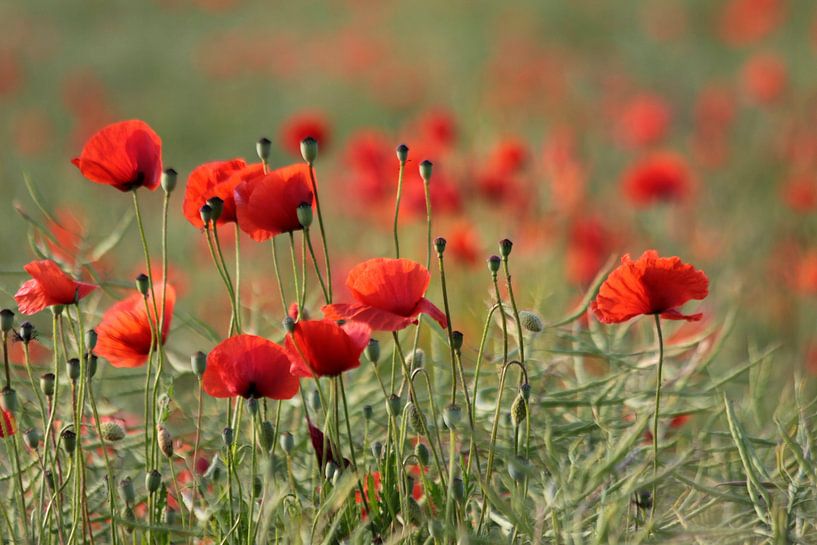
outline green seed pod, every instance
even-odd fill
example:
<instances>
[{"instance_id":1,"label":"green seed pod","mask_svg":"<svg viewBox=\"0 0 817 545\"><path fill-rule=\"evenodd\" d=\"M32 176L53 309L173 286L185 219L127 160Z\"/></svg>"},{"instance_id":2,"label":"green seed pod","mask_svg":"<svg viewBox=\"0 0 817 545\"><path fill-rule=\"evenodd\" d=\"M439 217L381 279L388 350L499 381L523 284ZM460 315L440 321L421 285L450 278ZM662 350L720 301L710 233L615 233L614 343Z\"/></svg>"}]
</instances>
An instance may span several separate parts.
<instances>
[{"instance_id":1,"label":"green seed pod","mask_svg":"<svg viewBox=\"0 0 817 545\"><path fill-rule=\"evenodd\" d=\"M275 437L275 433L273 423L267 420L265 420L260 423L260 441L261 445L265 452L269 452L274 444Z\"/></svg>"},{"instance_id":2,"label":"green seed pod","mask_svg":"<svg viewBox=\"0 0 817 545\"><path fill-rule=\"evenodd\" d=\"M282 448L286 454L290 454L294 449L294 438L293 434L289 432L284 432L286 433L281 434L279 441Z\"/></svg>"},{"instance_id":3,"label":"green seed pod","mask_svg":"<svg viewBox=\"0 0 817 545\"><path fill-rule=\"evenodd\" d=\"M436 253L438 257L442 257L446 248L447 242L445 238L441 237L434 238L434 245Z\"/></svg>"},{"instance_id":4,"label":"green seed pod","mask_svg":"<svg viewBox=\"0 0 817 545\"><path fill-rule=\"evenodd\" d=\"M55 481L53 473L50 469L46 469L44 474L46 482L49 492L54 493L55 491Z\"/></svg>"},{"instance_id":5,"label":"green seed pod","mask_svg":"<svg viewBox=\"0 0 817 545\"><path fill-rule=\"evenodd\" d=\"M499 242L500 254L505 260L510 254L513 246L513 242L508 239L504 239Z\"/></svg>"},{"instance_id":6,"label":"green seed pod","mask_svg":"<svg viewBox=\"0 0 817 545\"><path fill-rule=\"evenodd\" d=\"M387 405L387 409L391 417L397 418L401 414L402 408L402 401L400 397L395 394L391 394L388 399Z\"/></svg>"},{"instance_id":7,"label":"green seed pod","mask_svg":"<svg viewBox=\"0 0 817 545\"><path fill-rule=\"evenodd\" d=\"M299 205L296 209L296 213L300 224L304 229L308 229L311 225L313 221L313 212L311 203L304 202Z\"/></svg>"},{"instance_id":8,"label":"green seed pod","mask_svg":"<svg viewBox=\"0 0 817 545\"><path fill-rule=\"evenodd\" d=\"M322 405L321 404L320 393L316 390L311 390L308 395L308 399L309 403L311 409L316 412L320 410Z\"/></svg>"},{"instance_id":9,"label":"green seed pod","mask_svg":"<svg viewBox=\"0 0 817 545\"><path fill-rule=\"evenodd\" d=\"M452 346L456 352L461 351L463 345L464 337L463 332L454 330L452 333Z\"/></svg>"},{"instance_id":10,"label":"green seed pod","mask_svg":"<svg viewBox=\"0 0 817 545\"><path fill-rule=\"evenodd\" d=\"M372 443L371 448L372 453L375 460L381 460L383 453L383 445L380 441L376 441Z\"/></svg>"},{"instance_id":11,"label":"green seed pod","mask_svg":"<svg viewBox=\"0 0 817 545\"><path fill-rule=\"evenodd\" d=\"M250 415L254 416L258 414L259 407L259 403L257 397L250 397L247 401L247 408Z\"/></svg>"},{"instance_id":12,"label":"green seed pod","mask_svg":"<svg viewBox=\"0 0 817 545\"><path fill-rule=\"evenodd\" d=\"M524 398L527 402L530 398L530 395L531 387L529 383L525 382L520 387L520 393Z\"/></svg>"},{"instance_id":13,"label":"green seed pod","mask_svg":"<svg viewBox=\"0 0 817 545\"><path fill-rule=\"evenodd\" d=\"M409 423L415 433L422 434L423 430L422 420L422 416L418 408L412 401L406 404L405 408L408 418Z\"/></svg>"},{"instance_id":14,"label":"green seed pod","mask_svg":"<svg viewBox=\"0 0 817 545\"><path fill-rule=\"evenodd\" d=\"M447 406L444 411L443 418L444 422L449 429L455 429L461 420L462 416L462 412L460 406L451 404Z\"/></svg>"},{"instance_id":15,"label":"green seed pod","mask_svg":"<svg viewBox=\"0 0 817 545\"><path fill-rule=\"evenodd\" d=\"M79 358L72 358L66 361L66 365L67 375L71 381L76 381L79 379L81 371Z\"/></svg>"},{"instance_id":16,"label":"green seed pod","mask_svg":"<svg viewBox=\"0 0 817 545\"><path fill-rule=\"evenodd\" d=\"M149 291L150 283L150 279L146 274L142 273L137 276L135 280L135 284L137 289L143 296L147 297Z\"/></svg>"},{"instance_id":17,"label":"green seed pod","mask_svg":"<svg viewBox=\"0 0 817 545\"><path fill-rule=\"evenodd\" d=\"M54 395L56 379L54 373L46 373L41 375L40 382L40 386L43 393L46 397L50 397Z\"/></svg>"},{"instance_id":18,"label":"green seed pod","mask_svg":"<svg viewBox=\"0 0 817 545\"><path fill-rule=\"evenodd\" d=\"M3 410L12 414L16 414L18 407L18 401L16 391L9 387L5 387L0 394L0 406Z\"/></svg>"},{"instance_id":19,"label":"green seed pod","mask_svg":"<svg viewBox=\"0 0 817 545\"><path fill-rule=\"evenodd\" d=\"M13 329L14 323L14 312L9 309L0 310L0 330L4 333L8 333Z\"/></svg>"},{"instance_id":20,"label":"green seed pod","mask_svg":"<svg viewBox=\"0 0 817 545\"><path fill-rule=\"evenodd\" d=\"M454 499L458 502L462 502L465 497L465 491L464 484L463 480L459 477L455 477L451 482L451 486L452 492Z\"/></svg>"},{"instance_id":21,"label":"green seed pod","mask_svg":"<svg viewBox=\"0 0 817 545\"><path fill-rule=\"evenodd\" d=\"M92 353L86 355L86 362L87 368L86 372L88 380L92 379L95 375L97 371L98 367L98 360L97 356Z\"/></svg>"},{"instance_id":22,"label":"green seed pod","mask_svg":"<svg viewBox=\"0 0 817 545\"><path fill-rule=\"evenodd\" d=\"M380 358L380 347L378 339L371 338L368 343L365 350L366 356L369 361L374 364L377 364Z\"/></svg>"},{"instance_id":23,"label":"green seed pod","mask_svg":"<svg viewBox=\"0 0 817 545\"><path fill-rule=\"evenodd\" d=\"M172 193L175 189L177 184L177 180L178 174L176 170L172 168L168 168L163 171L161 177L161 181L160 181L162 189L168 194Z\"/></svg>"},{"instance_id":24,"label":"green seed pod","mask_svg":"<svg viewBox=\"0 0 817 545\"><path fill-rule=\"evenodd\" d=\"M162 483L162 475L158 470L154 469L146 474L145 483L145 487L149 494L153 494L158 491Z\"/></svg>"},{"instance_id":25,"label":"green seed pod","mask_svg":"<svg viewBox=\"0 0 817 545\"><path fill-rule=\"evenodd\" d=\"M209 226L213 219L212 210L211 206L205 203L199 210L200 216L205 227L205 228Z\"/></svg>"},{"instance_id":26,"label":"green seed pod","mask_svg":"<svg viewBox=\"0 0 817 545\"><path fill-rule=\"evenodd\" d=\"M224 205L224 201L219 197L210 197L205 203L210 206L211 212L211 222L217 222L221 215L223 211Z\"/></svg>"},{"instance_id":27,"label":"green seed pod","mask_svg":"<svg viewBox=\"0 0 817 545\"><path fill-rule=\"evenodd\" d=\"M27 344L34 339L36 332L35 326L31 322L25 321L20 325L19 332L19 336L23 343Z\"/></svg>"},{"instance_id":28,"label":"green seed pod","mask_svg":"<svg viewBox=\"0 0 817 545\"><path fill-rule=\"evenodd\" d=\"M495 276L499 270L501 263L501 259L497 256L493 255L488 258L488 265L489 269L493 276Z\"/></svg>"},{"instance_id":29,"label":"green seed pod","mask_svg":"<svg viewBox=\"0 0 817 545\"><path fill-rule=\"evenodd\" d=\"M233 429L230 427L225 427L222 432L222 438L224 446L228 448L232 447L234 437L233 433Z\"/></svg>"},{"instance_id":30,"label":"green seed pod","mask_svg":"<svg viewBox=\"0 0 817 545\"><path fill-rule=\"evenodd\" d=\"M122 440L125 436L125 431L119 424L113 421L109 421L101 424L100 428L102 437L105 441L114 442Z\"/></svg>"},{"instance_id":31,"label":"green seed pod","mask_svg":"<svg viewBox=\"0 0 817 545\"><path fill-rule=\"evenodd\" d=\"M191 367L194 373L197 377L201 378L204 374L206 369L207 363L207 354L203 352L199 351L191 356Z\"/></svg>"},{"instance_id":32,"label":"green seed pod","mask_svg":"<svg viewBox=\"0 0 817 545\"><path fill-rule=\"evenodd\" d=\"M135 489L131 477L126 477L120 481L119 486L120 495L124 503L129 506L132 506L135 501Z\"/></svg>"},{"instance_id":33,"label":"green seed pod","mask_svg":"<svg viewBox=\"0 0 817 545\"><path fill-rule=\"evenodd\" d=\"M538 333L544 331L544 324L542 318L533 312L524 310L519 312L519 317L520 323L524 329L531 332Z\"/></svg>"},{"instance_id":34,"label":"green seed pod","mask_svg":"<svg viewBox=\"0 0 817 545\"><path fill-rule=\"evenodd\" d=\"M433 165L432 161L425 160L420 163L419 167L419 171L422 179L427 184L429 183L432 175Z\"/></svg>"},{"instance_id":35,"label":"green seed pod","mask_svg":"<svg viewBox=\"0 0 817 545\"><path fill-rule=\"evenodd\" d=\"M513 403L511 409L511 419L514 426L517 427L524 421L527 416L527 403L522 393L518 394Z\"/></svg>"},{"instance_id":36,"label":"green seed pod","mask_svg":"<svg viewBox=\"0 0 817 545\"><path fill-rule=\"evenodd\" d=\"M294 333L296 324L294 319L288 316L283 319L282 323L284 328L286 332L290 334Z\"/></svg>"},{"instance_id":37,"label":"green seed pod","mask_svg":"<svg viewBox=\"0 0 817 545\"><path fill-rule=\"evenodd\" d=\"M69 456L73 454L76 448L76 433L69 429L65 429L61 434L61 438L63 447L66 452Z\"/></svg>"},{"instance_id":38,"label":"green seed pod","mask_svg":"<svg viewBox=\"0 0 817 545\"><path fill-rule=\"evenodd\" d=\"M255 497L258 498L261 496L263 487L263 483L262 479L258 476L256 476L253 481L253 485L254 489Z\"/></svg>"},{"instance_id":39,"label":"green seed pod","mask_svg":"<svg viewBox=\"0 0 817 545\"><path fill-rule=\"evenodd\" d=\"M309 164L313 164L316 159L318 155L318 142L312 137L310 136L301 141L300 147L301 149L301 154L305 162Z\"/></svg>"},{"instance_id":40,"label":"green seed pod","mask_svg":"<svg viewBox=\"0 0 817 545\"><path fill-rule=\"evenodd\" d=\"M31 450L35 451L38 449L41 438L40 432L36 428L32 428L25 431L23 435L23 439L26 446Z\"/></svg>"},{"instance_id":41,"label":"green seed pod","mask_svg":"<svg viewBox=\"0 0 817 545\"><path fill-rule=\"evenodd\" d=\"M267 163L271 153L271 142L267 137L262 137L257 141L256 146L256 151L259 158L263 163Z\"/></svg>"},{"instance_id":42,"label":"green seed pod","mask_svg":"<svg viewBox=\"0 0 817 545\"><path fill-rule=\"evenodd\" d=\"M160 451L168 458L172 457L174 450L172 436L164 425L160 424L156 427L157 435L157 440Z\"/></svg>"},{"instance_id":43,"label":"green seed pod","mask_svg":"<svg viewBox=\"0 0 817 545\"><path fill-rule=\"evenodd\" d=\"M429 451L425 444L418 442L415 446L414 452L417 457L422 465L428 465L430 460Z\"/></svg>"},{"instance_id":44,"label":"green seed pod","mask_svg":"<svg viewBox=\"0 0 817 545\"><path fill-rule=\"evenodd\" d=\"M98 339L97 333L94 329L90 329L86 331L85 336L86 350L92 351L96 346Z\"/></svg>"},{"instance_id":45,"label":"green seed pod","mask_svg":"<svg viewBox=\"0 0 817 545\"><path fill-rule=\"evenodd\" d=\"M364 418L368 421L370 421L373 417L373 408L372 406L367 404L363 406L363 412Z\"/></svg>"},{"instance_id":46,"label":"green seed pod","mask_svg":"<svg viewBox=\"0 0 817 545\"><path fill-rule=\"evenodd\" d=\"M400 144L396 149L396 153L399 163L406 164L409 151L408 146L404 144Z\"/></svg>"}]
</instances>

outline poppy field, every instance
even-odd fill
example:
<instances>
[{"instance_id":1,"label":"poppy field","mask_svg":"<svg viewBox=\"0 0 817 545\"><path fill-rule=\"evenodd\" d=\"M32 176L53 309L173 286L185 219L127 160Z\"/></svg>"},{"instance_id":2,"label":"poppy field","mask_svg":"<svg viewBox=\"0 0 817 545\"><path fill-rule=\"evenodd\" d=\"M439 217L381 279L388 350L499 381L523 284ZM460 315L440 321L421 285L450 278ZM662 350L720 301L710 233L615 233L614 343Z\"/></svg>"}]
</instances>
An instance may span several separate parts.
<instances>
[{"instance_id":1,"label":"poppy field","mask_svg":"<svg viewBox=\"0 0 817 545\"><path fill-rule=\"evenodd\" d=\"M471 2L340 0L279 4L242 0L165 0L75 4L36 0L0 6L0 21L13 23L0 36L0 179L3 213L0 217L0 336L3 360L0 418L0 544L396 544L817 543L817 236L817 6L803 0L688 0L620 2Z\"/></svg>"}]
</instances>

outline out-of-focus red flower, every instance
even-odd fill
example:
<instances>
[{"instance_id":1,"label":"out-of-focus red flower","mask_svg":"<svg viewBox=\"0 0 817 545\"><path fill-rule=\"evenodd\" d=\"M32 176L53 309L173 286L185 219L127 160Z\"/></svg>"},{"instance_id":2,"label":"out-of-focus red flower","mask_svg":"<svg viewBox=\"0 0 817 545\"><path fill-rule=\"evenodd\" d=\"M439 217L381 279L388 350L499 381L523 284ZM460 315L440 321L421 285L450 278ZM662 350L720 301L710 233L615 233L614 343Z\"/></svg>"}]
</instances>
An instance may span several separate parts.
<instances>
[{"instance_id":1,"label":"out-of-focus red flower","mask_svg":"<svg viewBox=\"0 0 817 545\"><path fill-rule=\"evenodd\" d=\"M732 90L721 85L714 84L706 87L698 94L694 109L694 115L696 130L706 133L715 131L720 133L728 129L735 117L736 109L736 100Z\"/></svg>"},{"instance_id":2,"label":"out-of-focus red flower","mask_svg":"<svg viewBox=\"0 0 817 545\"><path fill-rule=\"evenodd\" d=\"M274 170L259 178L247 179L237 185L234 192L238 224L241 229L256 241L263 241L279 234L302 229L297 214L297 207L303 203L314 204L309 171L307 164L297 164Z\"/></svg>"},{"instance_id":3,"label":"out-of-focus red flower","mask_svg":"<svg viewBox=\"0 0 817 545\"><path fill-rule=\"evenodd\" d=\"M158 187L162 170L161 139L148 124L140 120L129 120L108 125L92 136L85 145L80 155L71 161L86 178L95 183L110 185L123 192L129 191L143 186L152 191Z\"/></svg>"},{"instance_id":4,"label":"out-of-focus red flower","mask_svg":"<svg viewBox=\"0 0 817 545\"><path fill-rule=\"evenodd\" d=\"M216 223L220 225L236 221L236 209L234 197L234 188L249 175L261 175L263 166L255 165L248 166L243 159L238 158L230 160L205 163L195 168L188 177L183 204L183 212L187 220L195 227L200 229L204 227L200 212L201 207L205 205L208 199L217 197L223 200L223 210ZM243 172L243 177L237 173Z\"/></svg>"},{"instance_id":5,"label":"out-of-focus red flower","mask_svg":"<svg viewBox=\"0 0 817 545\"><path fill-rule=\"evenodd\" d=\"M356 302L326 305L322 309L326 317L337 320L345 319L363 322L375 330L388 331L398 331L417 321L420 312L427 314L445 328L447 324L446 316L424 296L430 282L430 275L426 268L416 262L406 259L374 258L359 264L350 271L346 283Z\"/></svg>"},{"instance_id":6,"label":"out-of-focus red flower","mask_svg":"<svg viewBox=\"0 0 817 545\"><path fill-rule=\"evenodd\" d=\"M529 160L529 153L524 143L518 139L508 138L499 142L489 154L482 170L476 177L476 184L482 196L493 204L502 203L514 205L524 204L528 200L524 197L525 191L525 185L519 177Z\"/></svg>"},{"instance_id":7,"label":"out-of-focus red flower","mask_svg":"<svg viewBox=\"0 0 817 545\"><path fill-rule=\"evenodd\" d=\"M576 149L576 138L572 130L561 128L553 131L546 141L542 154L544 165L545 173L550 181L551 196L554 203L560 210L568 213L581 207L585 199L585 192L586 170L579 159Z\"/></svg>"},{"instance_id":8,"label":"out-of-focus red flower","mask_svg":"<svg viewBox=\"0 0 817 545\"><path fill-rule=\"evenodd\" d=\"M433 213L437 217L446 216L460 212L462 208L462 197L459 189L452 179L441 169L436 164L434 174L429 184L429 196ZM425 185L417 170L410 170L404 174L404 181L400 220L413 220L426 217L427 205L425 195ZM397 190L395 185L392 190Z\"/></svg>"},{"instance_id":9,"label":"out-of-focus red flower","mask_svg":"<svg viewBox=\"0 0 817 545\"><path fill-rule=\"evenodd\" d=\"M481 254L482 246L477 231L471 224L466 221L460 221L449 230L447 238L446 252L446 256L450 255L453 260L470 266L477 265L482 265Z\"/></svg>"},{"instance_id":10,"label":"out-of-focus red flower","mask_svg":"<svg viewBox=\"0 0 817 545\"><path fill-rule=\"evenodd\" d=\"M451 113L441 109L426 112L417 122L417 130L420 141L433 148L449 149L455 145L457 140L457 129L455 117Z\"/></svg>"},{"instance_id":11,"label":"out-of-focus red flower","mask_svg":"<svg viewBox=\"0 0 817 545\"><path fill-rule=\"evenodd\" d=\"M632 147L642 147L651 145L662 141L665 137L671 121L671 110L665 99L657 95L649 93L644 93L634 97L622 105L617 122L617 131L619 139L626 145Z\"/></svg>"},{"instance_id":12,"label":"out-of-focus red flower","mask_svg":"<svg viewBox=\"0 0 817 545\"><path fill-rule=\"evenodd\" d=\"M77 266L80 259L80 249L85 233L85 229L82 221L71 211L65 208L55 210L54 217L55 221L48 219L45 225L53 237L41 236L37 238L38 243L44 245L55 260L72 269Z\"/></svg>"},{"instance_id":13,"label":"out-of-focus red flower","mask_svg":"<svg viewBox=\"0 0 817 545\"><path fill-rule=\"evenodd\" d=\"M348 177L347 184L350 188L350 192L358 196L357 203L357 208L367 213L372 207L392 199L394 195L398 165L394 149L388 145L390 139L388 135L372 130L362 130L353 134L347 140L343 155Z\"/></svg>"},{"instance_id":14,"label":"out-of-focus red flower","mask_svg":"<svg viewBox=\"0 0 817 545\"><path fill-rule=\"evenodd\" d=\"M807 213L817 211L817 181L813 176L805 175L800 175L791 178L782 186L781 191L782 198L786 205L794 211L801 213Z\"/></svg>"},{"instance_id":15,"label":"out-of-focus red flower","mask_svg":"<svg viewBox=\"0 0 817 545\"><path fill-rule=\"evenodd\" d=\"M621 265L611 273L601 286L592 308L597 318L604 323L620 323L640 315L659 315L664 319L695 321L702 319L702 314L684 315L677 309L689 300L703 300L708 294L708 277L701 271L696 269L691 265L683 263L678 257L661 258L655 250L646 250L638 260L632 261L628 253L623 256Z\"/></svg>"},{"instance_id":16,"label":"out-of-focus red flower","mask_svg":"<svg viewBox=\"0 0 817 545\"><path fill-rule=\"evenodd\" d=\"M670 420L668 427L668 431L677 430L681 428L690 420L691 416L688 414L681 414L677 415ZM645 439L645 443L651 443L653 438L651 430L646 430L644 435Z\"/></svg>"},{"instance_id":17,"label":"out-of-focus red flower","mask_svg":"<svg viewBox=\"0 0 817 545\"><path fill-rule=\"evenodd\" d=\"M31 365L47 362L50 358L51 352L40 343L35 340L28 342L29 358ZM25 365L24 342L13 342L9 348L9 360L16 365Z\"/></svg>"},{"instance_id":18,"label":"out-of-focus red flower","mask_svg":"<svg viewBox=\"0 0 817 545\"><path fill-rule=\"evenodd\" d=\"M208 354L206 370L203 376L203 388L210 396L220 398L240 396L246 398L257 398L264 397L281 400L293 398L299 390L299 380L290 373L291 360L286 350L277 344L257 336L242 334L224 340Z\"/></svg>"},{"instance_id":19,"label":"out-of-focus red flower","mask_svg":"<svg viewBox=\"0 0 817 545\"><path fill-rule=\"evenodd\" d=\"M631 202L638 206L646 206L659 202L684 201L692 192L692 180L686 161L678 154L671 152L657 152L643 158L633 165L624 173L622 182L624 192Z\"/></svg>"},{"instance_id":20,"label":"out-of-focus red flower","mask_svg":"<svg viewBox=\"0 0 817 545\"><path fill-rule=\"evenodd\" d=\"M300 144L306 137L311 137L317 141L321 153L325 153L329 148L331 140L331 132L330 127L325 115L315 112L302 112L291 117L283 123L280 129L279 137L282 147L289 153L297 158L301 158Z\"/></svg>"},{"instance_id":21,"label":"out-of-focus red flower","mask_svg":"<svg viewBox=\"0 0 817 545\"><path fill-rule=\"evenodd\" d=\"M5 97L13 95L22 85L22 72L18 58L12 50L8 49L0 49L0 97Z\"/></svg>"},{"instance_id":22,"label":"out-of-focus red flower","mask_svg":"<svg viewBox=\"0 0 817 545\"><path fill-rule=\"evenodd\" d=\"M371 329L365 324L358 322L348 322L342 326L333 320L326 319L322 320L303 320L296 322L294 331L286 339L286 346L292 357L291 374L300 377L310 377L335 376L359 366L359 360L371 337Z\"/></svg>"},{"instance_id":23,"label":"out-of-focus red flower","mask_svg":"<svg viewBox=\"0 0 817 545\"><path fill-rule=\"evenodd\" d=\"M0 410L0 412L2 415L2 425L0 425L0 438L2 438L13 435L15 432L14 419L12 415L8 412L4 410Z\"/></svg>"},{"instance_id":24,"label":"out-of-focus red flower","mask_svg":"<svg viewBox=\"0 0 817 545\"><path fill-rule=\"evenodd\" d=\"M107 360L115 367L133 368L143 365L147 360L151 346L151 323L155 322L157 315L154 308L161 312L162 299L161 280L156 285L156 297L146 298L139 293L133 294L111 306L104 314L96 330L99 339L93 353ZM176 292L173 286L168 283L166 292L161 344L165 344L172 319L176 298Z\"/></svg>"},{"instance_id":25,"label":"out-of-focus red flower","mask_svg":"<svg viewBox=\"0 0 817 545\"><path fill-rule=\"evenodd\" d=\"M612 237L608 230L597 217L589 216L575 220L570 227L566 258L566 275L569 281L580 286L586 286L593 280L612 252L613 248Z\"/></svg>"},{"instance_id":26,"label":"out-of-focus red flower","mask_svg":"<svg viewBox=\"0 0 817 545\"><path fill-rule=\"evenodd\" d=\"M21 313L31 315L53 305L68 305L80 300L98 287L94 285L75 281L60 269L56 263L50 260L41 260L28 263L23 269L33 278L23 283L14 297Z\"/></svg>"},{"instance_id":27,"label":"out-of-focus red flower","mask_svg":"<svg viewBox=\"0 0 817 545\"><path fill-rule=\"evenodd\" d=\"M742 72L742 81L744 90L751 101L758 104L770 104L779 99L787 86L787 70L785 65L779 57L771 54L759 54L750 58L744 66Z\"/></svg>"},{"instance_id":28,"label":"out-of-focus red flower","mask_svg":"<svg viewBox=\"0 0 817 545\"><path fill-rule=\"evenodd\" d=\"M26 108L14 117L12 124L13 141L20 155L35 156L44 152L53 141L54 127L51 119L45 110L37 108Z\"/></svg>"},{"instance_id":29,"label":"out-of-focus red flower","mask_svg":"<svg viewBox=\"0 0 817 545\"><path fill-rule=\"evenodd\" d=\"M724 41L732 46L745 45L760 40L776 29L784 19L784 0L730 0L723 8L720 18L720 32Z\"/></svg>"},{"instance_id":30,"label":"out-of-focus red flower","mask_svg":"<svg viewBox=\"0 0 817 545\"><path fill-rule=\"evenodd\" d=\"M798 259L794 267L793 283L796 291L802 294L809 295L813 295L817 294L817 251L810 250L803 253Z\"/></svg>"}]
</instances>

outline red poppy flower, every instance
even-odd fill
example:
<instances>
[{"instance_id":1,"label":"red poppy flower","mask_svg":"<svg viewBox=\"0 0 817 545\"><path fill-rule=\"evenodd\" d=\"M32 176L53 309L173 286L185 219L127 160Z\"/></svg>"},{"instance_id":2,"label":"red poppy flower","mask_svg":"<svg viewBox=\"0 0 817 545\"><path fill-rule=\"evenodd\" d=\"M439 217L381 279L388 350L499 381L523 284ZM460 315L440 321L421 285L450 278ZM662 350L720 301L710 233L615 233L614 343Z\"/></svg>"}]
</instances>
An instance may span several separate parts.
<instances>
[{"instance_id":1,"label":"red poppy flower","mask_svg":"<svg viewBox=\"0 0 817 545\"><path fill-rule=\"evenodd\" d=\"M652 94L646 93L633 98L622 106L622 110L618 117L618 135L625 144L632 147L646 146L661 141L665 136L668 130L671 118L670 107L662 97Z\"/></svg>"},{"instance_id":2,"label":"red poppy flower","mask_svg":"<svg viewBox=\"0 0 817 545\"><path fill-rule=\"evenodd\" d=\"M333 320L325 319L321 320L303 320L296 323L294 331L286 339L286 347L292 356L293 362L290 370L293 375L303 377L337 376L343 372L359 366L359 359L371 336L371 329L365 324L357 322L348 322L342 326Z\"/></svg>"},{"instance_id":3,"label":"red poppy flower","mask_svg":"<svg viewBox=\"0 0 817 545\"><path fill-rule=\"evenodd\" d=\"M417 321L419 313L426 313L443 327L447 326L446 315L428 300L424 296L430 282L430 275L427 269L418 263L407 259L374 258L359 264L349 272L346 284L355 300L353 303L325 305L322 310L327 318L338 320L345 319L363 322L375 330L390 331L400 330Z\"/></svg>"},{"instance_id":4,"label":"red poppy flower","mask_svg":"<svg viewBox=\"0 0 817 545\"><path fill-rule=\"evenodd\" d=\"M279 135L282 147L292 155L301 158L300 144L306 137L311 137L317 141L322 153L328 149L330 138L330 128L325 116L319 113L309 112L304 112L293 116L282 125Z\"/></svg>"},{"instance_id":5,"label":"red poppy flower","mask_svg":"<svg viewBox=\"0 0 817 545\"><path fill-rule=\"evenodd\" d=\"M757 54L748 60L744 66L742 72L743 86L747 95L755 104L768 104L777 100L785 91L788 77L786 66L778 56L770 54Z\"/></svg>"},{"instance_id":6,"label":"red poppy flower","mask_svg":"<svg viewBox=\"0 0 817 545\"><path fill-rule=\"evenodd\" d=\"M111 124L101 129L88 140L79 157L72 160L86 178L93 182L112 186L121 191L129 191L143 186L150 190L154 190L158 187L162 170L161 147L161 140L148 124L140 120L130 120Z\"/></svg>"},{"instance_id":7,"label":"red poppy flower","mask_svg":"<svg viewBox=\"0 0 817 545\"><path fill-rule=\"evenodd\" d=\"M108 360L112 366L129 368L141 366L146 362L150 351L151 339L151 324L156 318L153 298L147 298L147 304L150 314L149 320L144 297L138 292L111 306L104 314L100 323L96 328L98 339L94 352L97 356ZM175 306L176 292L172 285L168 283L161 340L162 344L166 341ZM162 297L161 285L157 285L156 308L160 309Z\"/></svg>"},{"instance_id":8,"label":"red poppy flower","mask_svg":"<svg viewBox=\"0 0 817 545\"><path fill-rule=\"evenodd\" d=\"M201 207L212 197L220 197L223 201L223 210L217 222L218 225L236 221L235 201L233 195L234 188L244 179L234 175L248 166L243 159L236 159L211 162L203 164L194 169L188 177L183 204L183 212L188 221L195 227L200 229L204 227L200 212ZM259 175L262 173L260 165L255 165L249 168L256 170Z\"/></svg>"},{"instance_id":9,"label":"red poppy flower","mask_svg":"<svg viewBox=\"0 0 817 545\"><path fill-rule=\"evenodd\" d=\"M15 433L14 420L10 413L9 413L4 410L0 410L0 413L2 413L3 424L0 428L0 438L12 435Z\"/></svg>"},{"instance_id":10,"label":"red poppy flower","mask_svg":"<svg viewBox=\"0 0 817 545\"><path fill-rule=\"evenodd\" d=\"M49 306L56 305L69 305L85 297L98 286L91 284L74 281L69 275L62 271L56 263L50 260L41 260L28 263L24 268L26 272L30 274L32 278L24 283L17 292L14 297L21 313L30 315L38 312Z\"/></svg>"},{"instance_id":11,"label":"red poppy flower","mask_svg":"<svg viewBox=\"0 0 817 545\"><path fill-rule=\"evenodd\" d=\"M236 186L234 193L238 224L241 229L257 241L262 241L279 234L302 229L297 214L297 207L303 203L313 203L309 168L306 164L297 164L275 170L259 178L247 179Z\"/></svg>"},{"instance_id":12,"label":"red poppy flower","mask_svg":"<svg viewBox=\"0 0 817 545\"><path fill-rule=\"evenodd\" d=\"M702 300L708 295L708 277L701 271L696 269L691 265L683 263L678 257L660 258L655 250L648 250L636 261L631 260L629 254L623 256L621 265L611 273L601 286L596 299L592 306L596 316L602 323L617 323L624 322L636 316L657 314L666 319L696 321L701 319L702 314L684 315L676 309L691 299Z\"/></svg>"},{"instance_id":13,"label":"red poppy flower","mask_svg":"<svg viewBox=\"0 0 817 545\"><path fill-rule=\"evenodd\" d=\"M646 157L632 167L623 176L623 189L628 198L636 205L645 206L659 202L681 201L687 198L692 190L692 181L686 162L680 155L669 152L659 152Z\"/></svg>"},{"instance_id":14,"label":"red poppy flower","mask_svg":"<svg viewBox=\"0 0 817 545\"><path fill-rule=\"evenodd\" d=\"M284 348L268 340L254 335L242 334L224 340L209 353L205 372L203 376L203 388L210 396L219 398L234 397L255 398L264 397L281 400L293 398L299 389L299 379L290 373L291 358Z\"/></svg>"},{"instance_id":15,"label":"red poppy flower","mask_svg":"<svg viewBox=\"0 0 817 545\"><path fill-rule=\"evenodd\" d=\"M781 190L783 200L793 211L801 213L807 213L817 211L817 180L810 176L806 175L794 176L785 183Z\"/></svg>"},{"instance_id":16,"label":"red poppy flower","mask_svg":"<svg viewBox=\"0 0 817 545\"><path fill-rule=\"evenodd\" d=\"M591 216L577 219L570 227L568 245L566 255L566 274L569 281L577 285L586 286L593 280L612 252L613 244L612 236L608 229L598 218Z\"/></svg>"}]
</instances>

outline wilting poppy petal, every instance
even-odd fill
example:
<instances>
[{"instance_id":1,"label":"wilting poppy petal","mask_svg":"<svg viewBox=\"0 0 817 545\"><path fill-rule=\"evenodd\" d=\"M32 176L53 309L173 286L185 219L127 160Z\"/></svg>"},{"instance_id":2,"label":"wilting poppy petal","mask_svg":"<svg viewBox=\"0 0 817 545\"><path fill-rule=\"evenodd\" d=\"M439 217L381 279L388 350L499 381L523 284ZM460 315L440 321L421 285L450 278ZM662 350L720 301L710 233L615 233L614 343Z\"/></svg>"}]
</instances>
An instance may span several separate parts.
<instances>
[{"instance_id":1,"label":"wilting poppy petal","mask_svg":"<svg viewBox=\"0 0 817 545\"><path fill-rule=\"evenodd\" d=\"M217 222L219 225L236 221L234 190L237 185L242 182L244 178L234 175L248 166L243 159L233 159L226 161L216 161L203 164L194 169L188 177L183 204L183 212L186 218L194 227L203 228L204 226L200 213L200 209L208 199L215 197L221 198L223 202L223 209ZM255 164L252 169L257 169L258 174L262 174L260 168Z\"/></svg>"},{"instance_id":2,"label":"wilting poppy petal","mask_svg":"<svg viewBox=\"0 0 817 545\"><path fill-rule=\"evenodd\" d=\"M15 295L15 299L22 314L34 314L49 306L56 305L68 305L80 300L96 289L96 285L75 281L59 268L57 264L49 259L29 262L24 268L32 277L22 285Z\"/></svg>"}]
</instances>

